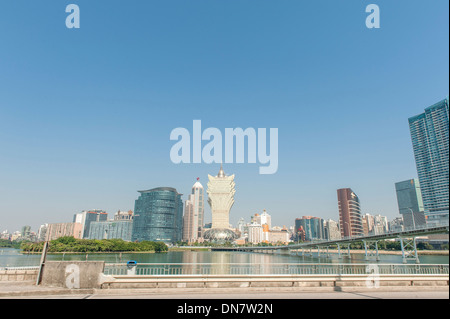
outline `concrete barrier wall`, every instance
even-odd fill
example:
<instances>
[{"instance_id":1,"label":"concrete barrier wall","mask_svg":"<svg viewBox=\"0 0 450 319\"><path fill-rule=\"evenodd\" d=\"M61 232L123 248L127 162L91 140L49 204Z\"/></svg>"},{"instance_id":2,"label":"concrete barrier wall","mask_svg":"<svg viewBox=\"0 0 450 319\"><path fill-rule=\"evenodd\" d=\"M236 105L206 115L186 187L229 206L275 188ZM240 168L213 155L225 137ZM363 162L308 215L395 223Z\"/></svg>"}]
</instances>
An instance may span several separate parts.
<instances>
[{"instance_id":1,"label":"concrete barrier wall","mask_svg":"<svg viewBox=\"0 0 450 319\"><path fill-rule=\"evenodd\" d=\"M41 283L39 283L43 286L61 287L75 289L100 288L101 283L99 281L104 269L104 261L47 261L43 268Z\"/></svg>"},{"instance_id":2,"label":"concrete barrier wall","mask_svg":"<svg viewBox=\"0 0 450 319\"><path fill-rule=\"evenodd\" d=\"M449 275L387 275L376 278L372 278L364 275L344 275L340 276L328 275L322 275L314 276L306 275L304 276L106 276L101 286L103 289L120 288L264 288L296 288L300 289L310 287L328 287L332 288L347 287L377 288L394 287L422 287L426 286L437 287L449 287Z\"/></svg>"},{"instance_id":3,"label":"concrete barrier wall","mask_svg":"<svg viewBox=\"0 0 450 319\"><path fill-rule=\"evenodd\" d=\"M38 270L37 269L17 270L12 269L8 270L0 270L0 281L36 281L38 272Z\"/></svg>"}]
</instances>

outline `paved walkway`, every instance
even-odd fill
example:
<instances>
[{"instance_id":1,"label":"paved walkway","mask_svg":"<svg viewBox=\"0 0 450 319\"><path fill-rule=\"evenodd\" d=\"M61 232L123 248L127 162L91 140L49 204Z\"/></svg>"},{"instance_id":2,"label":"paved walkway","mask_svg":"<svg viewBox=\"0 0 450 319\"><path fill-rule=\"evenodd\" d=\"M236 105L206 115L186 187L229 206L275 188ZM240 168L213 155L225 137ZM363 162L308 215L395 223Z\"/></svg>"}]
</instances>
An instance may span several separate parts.
<instances>
[{"instance_id":1,"label":"paved walkway","mask_svg":"<svg viewBox=\"0 0 450 319\"><path fill-rule=\"evenodd\" d=\"M94 293L95 289L85 289L73 290L64 288L36 286L34 282L30 282L26 281L22 282L8 281L0 281L0 298L14 298L32 296L42 297L54 295L68 295L89 294Z\"/></svg>"},{"instance_id":2,"label":"paved walkway","mask_svg":"<svg viewBox=\"0 0 450 319\"><path fill-rule=\"evenodd\" d=\"M379 289L375 290L360 290L350 289L343 291L334 291L331 289L324 289L318 288L305 291L283 291L282 288L260 289L194 289L185 290L165 289L109 289L105 290L95 289L70 289L64 288L36 286L33 282L0 282L0 299L10 298L21 299L449 299L449 293L448 286L444 287L423 287L416 289L398 287L397 289L392 288L388 291Z\"/></svg>"}]
</instances>

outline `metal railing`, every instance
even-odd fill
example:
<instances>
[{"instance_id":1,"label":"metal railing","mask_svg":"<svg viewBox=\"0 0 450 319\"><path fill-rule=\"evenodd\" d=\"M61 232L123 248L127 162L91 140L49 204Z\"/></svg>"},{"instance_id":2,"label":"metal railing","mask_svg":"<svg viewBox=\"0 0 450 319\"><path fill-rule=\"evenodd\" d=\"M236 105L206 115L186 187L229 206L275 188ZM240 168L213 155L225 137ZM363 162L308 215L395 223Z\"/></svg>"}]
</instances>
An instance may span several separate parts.
<instances>
[{"instance_id":1,"label":"metal railing","mask_svg":"<svg viewBox=\"0 0 450 319\"><path fill-rule=\"evenodd\" d=\"M449 264L335 264L331 263L311 264L280 263L268 264L256 264L234 263L227 264L211 263L148 263L144 264L138 264L134 270L125 264L105 264L104 275L113 275L160 276L169 275L348 275L368 275L369 269L376 269L378 274L387 275L414 274L423 275L427 274L434 275L449 275Z\"/></svg>"},{"instance_id":2,"label":"metal railing","mask_svg":"<svg viewBox=\"0 0 450 319\"><path fill-rule=\"evenodd\" d=\"M333 240L319 239L314 239L313 241L304 243L307 245L312 244L322 244L328 242L337 242L342 241L353 240L357 241L365 238L369 239L372 237L395 236L417 232L425 232L431 230L436 230L434 229L449 227L449 222L442 222L438 224L426 225L420 225L413 227L406 227L401 230L376 233L367 235L352 236L348 236L342 237L338 239Z\"/></svg>"}]
</instances>

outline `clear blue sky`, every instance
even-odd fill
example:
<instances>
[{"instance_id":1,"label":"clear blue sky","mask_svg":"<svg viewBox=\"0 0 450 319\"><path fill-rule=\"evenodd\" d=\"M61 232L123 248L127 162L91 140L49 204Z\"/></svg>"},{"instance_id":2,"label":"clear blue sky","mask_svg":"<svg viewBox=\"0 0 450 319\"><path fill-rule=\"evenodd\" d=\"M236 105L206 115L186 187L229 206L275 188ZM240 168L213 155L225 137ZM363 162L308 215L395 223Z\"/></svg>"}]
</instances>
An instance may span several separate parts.
<instances>
[{"instance_id":1,"label":"clear blue sky","mask_svg":"<svg viewBox=\"0 0 450 319\"><path fill-rule=\"evenodd\" d=\"M363 213L382 214L391 219L399 215L393 183L417 177L407 119L448 95L449 80L448 1L326 0L315 1L283 0L173 0L169 1L3 0L0 4L0 231L7 229L11 232L26 224L36 231L40 224L72 221L73 214L86 209L104 209L111 215L116 211L133 209L138 190L168 185L187 195L197 176L206 188L207 173L216 174L220 166L213 164L173 164L170 160L170 131L178 126L192 130L192 121L200 118L204 127L279 128L279 169L275 175L258 175L258 164L231 164L223 166L227 174L236 173L236 202L229 217L234 225L243 216L248 222L251 215L266 209L272 216L273 224L291 226L295 218L308 215L339 220L336 189L350 186L360 197ZM77 3L81 10L81 29L67 29L65 7L71 3ZM365 6L377 3L381 10L381 29L367 29Z\"/></svg>"}]
</instances>

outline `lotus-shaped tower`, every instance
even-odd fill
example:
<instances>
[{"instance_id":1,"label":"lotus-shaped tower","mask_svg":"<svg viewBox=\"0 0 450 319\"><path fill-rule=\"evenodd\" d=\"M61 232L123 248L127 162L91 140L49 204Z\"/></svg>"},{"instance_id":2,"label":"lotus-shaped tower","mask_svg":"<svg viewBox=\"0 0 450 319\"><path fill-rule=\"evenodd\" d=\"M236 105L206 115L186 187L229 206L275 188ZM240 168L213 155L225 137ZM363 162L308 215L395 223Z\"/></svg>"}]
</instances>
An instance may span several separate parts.
<instances>
[{"instance_id":1,"label":"lotus-shaped tower","mask_svg":"<svg viewBox=\"0 0 450 319\"><path fill-rule=\"evenodd\" d=\"M235 185L234 179L235 175L227 176L224 171L222 165L217 176L212 176L208 174L209 181L207 185L208 202L212 211L212 225L211 229L205 232L205 239L213 240L228 241L237 238L237 235L230 229L229 216L230 211L234 203Z\"/></svg>"}]
</instances>

